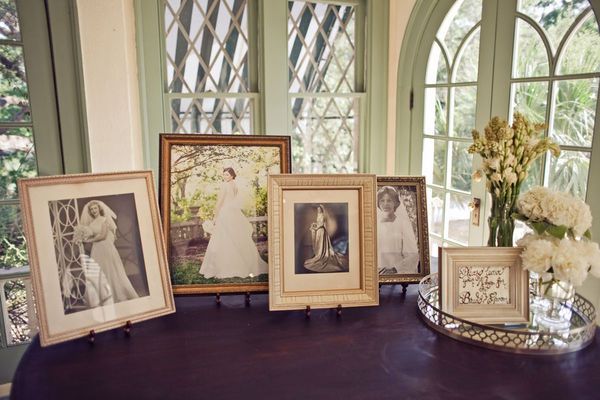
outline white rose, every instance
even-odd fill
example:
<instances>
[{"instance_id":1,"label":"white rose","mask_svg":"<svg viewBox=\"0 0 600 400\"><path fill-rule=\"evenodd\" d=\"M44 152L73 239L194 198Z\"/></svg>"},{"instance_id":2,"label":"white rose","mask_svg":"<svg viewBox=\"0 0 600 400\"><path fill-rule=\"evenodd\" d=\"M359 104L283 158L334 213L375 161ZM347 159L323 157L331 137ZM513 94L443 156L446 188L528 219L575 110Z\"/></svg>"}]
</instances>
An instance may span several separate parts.
<instances>
[{"instance_id":1,"label":"white rose","mask_svg":"<svg viewBox=\"0 0 600 400\"><path fill-rule=\"evenodd\" d=\"M518 246L526 246L521 255L523 268L541 274L549 270L552 265L552 262L555 250L554 244L550 241L536 235L529 235L517 242Z\"/></svg>"},{"instance_id":2,"label":"white rose","mask_svg":"<svg viewBox=\"0 0 600 400\"><path fill-rule=\"evenodd\" d=\"M559 280L568 281L575 286L581 286L586 278L589 266L588 261L581 242L574 241L569 239L562 239L553 255L551 263L554 273L554 277Z\"/></svg>"}]
</instances>

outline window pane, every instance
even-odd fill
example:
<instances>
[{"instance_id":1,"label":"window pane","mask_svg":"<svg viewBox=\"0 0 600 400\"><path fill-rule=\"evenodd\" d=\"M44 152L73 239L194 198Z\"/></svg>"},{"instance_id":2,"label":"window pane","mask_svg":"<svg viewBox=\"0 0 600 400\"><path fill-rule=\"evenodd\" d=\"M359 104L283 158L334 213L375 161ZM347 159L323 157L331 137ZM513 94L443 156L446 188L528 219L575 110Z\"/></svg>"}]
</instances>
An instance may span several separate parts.
<instances>
[{"instance_id":1,"label":"window pane","mask_svg":"<svg viewBox=\"0 0 600 400\"><path fill-rule=\"evenodd\" d=\"M251 131L254 100L246 98L229 98L225 99L209 98L196 99L186 98L180 99L172 100L171 104L172 126L174 132L187 133L215 133L230 134L234 133L249 134Z\"/></svg>"},{"instance_id":2,"label":"window pane","mask_svg":"<svg viewBox=\"0 0 600 400\"><path fill-rule=\"evenodd\" d=\"M443 220L444 200L445 196L443 191L431 188L427 188L427 194L429 201L428 211L429 229L430 233L436 234L442 237L443 231Z\"/></svg>"},{"instance_id":3,"label":"window pane","mask_svg":"<svg viewBox=\"0 0 600 400\"><path fill-rule=\"evenodd\" d=\"M450 142L452 159L450 160L451 168L451 188L467 192L471 192L472 160L473 156L467 152L471 143L455 142Z\"/></svg>"},{"instance_id":4,"label":"window pane","mask_svg":"<svg viewBox=\"0 0 600 400\"><path fill-rule=\"evenodd\" d=\"M447 142L443 140L438 140L425 138L423 144L422 173L426 176L426 181L432 184L440 186L444 186L445 182L445 178L447 146Z\"/></svg>"},{"instance_id":5,"label":"window pane","mask_svg":"<svg viewBox=\"0 0 600 400\"><path fill-rule=\"evenodd\" d=\"M37 172L33 140L32 130L28 128L0 128L0 199L13 199L17 197L17 180L20 178L26 178L35 176Z\"/></svg>"},{"instance_id":6,"label":"window pane","mask_svg":"<svg viewBox=\"0 0 600 400\"><path fill-rule=\"evenodd\" d=\"M428 135L447 135L447 106L448 88L426 88L425 93L424 128L424 133Z\"/></svg>"},{"instance_id":7,"label":"window pane","mask_svg":"<svg viewBox=\"0 0 600 400\"><path fill-rule=\"evenodd\" d=\"M30 110L22 49L20 46L4 45L0 45L0 54L5 61L0 62L0 122L27 122L31 121Z\"/></svg>"},{"instance_id":8,"label":"window pane","mask_svg":"<svg viewBox=\"0 0 600 400\"><path fill-rule=\"evenodd\" d=\"M599 78L592 79L582 79L557 82L554 117L551 135L559 144L591 147L595 120Z\"/></svg>"},{"instance_id":9,"label":"window pane","mask_svg":"<svg viewBox=\"0 0 600 400\"><path fill-rule=\"evenodd\" d=\"M453 104L454 106L452 111L453 127L451 131L452 136L471 138L472 136L472 131L475 127L477 92L477 86L470 86L468 87L458 87L451 89L454 93Z\"/></svg>"},{"instance_id":10,"label":"window pane","mask_svg":"<svg viewBox=\"0 0 600 400\"><path fill-rule=\"evenodd\" d=\"M514 58L513 77L517 78L547 76L549 75L549 64L547 51L544 42L536 30L529 25L529 23L517 17L516 29L517 45L514 51Z\"/></svg>"},{"instance_id":11,"label":"window pane","mask_svg":"<svg viewBox=\"0 0 600 400\"><path fill-rule=\"evenodd\" d=\"M541 122L546 121L546 113L548 93L548 82L527 82L525 83L518 83L512 84L513 101L510 115L513 115L515 111L522 113L529 121L541 123Z\"/></svg>"},{"instance_id":12,"label":"window pane","mask_svg":"<svg viewBox=\"0 0 600 400\"><path fill-rule=\"evenodd\" d=\"M537 22L545 30L553 48L556 50L561 40L566 32L581 12L586 8L590 6L589 2L585 0L562 1L519 0L518 11L529 16Z\"/></svg>"},{"instance_id":13,"label":"window pane","mask_svg":"<svg viewBox=\"0 0 600 400\"><path fill-rule=\"evenodd\" d=\"M432 46L428 60L426 76L426 84L444 83L448 83L448 66L442 50L438 43L434 42Z\"/></svg>"},{"instance_id":14,"label":"window pane","mask_svg":"<svg viewBox=\"0 0 600 400\"><path fill-rule=\"evenodd\" d=\"M430 236L429 240L430 246L430 273L434 273L438 272L439 268L439 247L442 247L442 241L438 238Z\"/></svg>"},{"instance_id":15,"label":"window pane","mask_svg":"<svg viewBox=\"0 0 600 400\"><path fill-rule=\"evenodd\" d=\"M470 212L468 205L470 201L470 197L467 195L463 195L452 193L448 193L449 201L446 210L447 231L447 235L446 237L461 244L467 245L468 243L469 232Z\"/></svg>"},{"instance_id":16,"label":"window pane","mask_svg":"<svg viewBox=\"0 0 600 400\"><path fill-rule=\"evenodd\" d=\"M13 280L5 281L3 285L4 297L6 303L1 306L6 307L6 312L8 316L8 326L6 327L9 345L12 345L29 342L31 331L29 324L27 293L24 279Z\"/></svg>"},{"instance_id":17,"label":"window pane","mask_svg":"<svg viewBox=\"0 0 600 400\"><path fill-rule=\"evenodd\" d=\"M355 7L347 5L339 5L298 1L291 1L287 4L289 9L288 26L288 53L289 75L289 91L293 93L308 92L354 92L355 28Z\"/></svg>"},{"instance_id":18,"label":"window pane","mask_svg":"<svg viewBox=\"0 0 600 400\"><path fill-rule=\"evenodd\" d=\"M196 1L192 0L164 0L165 15L167 73L168 91L172 93L227 92L249 92L248 75L248 47L247 0L237 0Z\"/></svg>"},{"instance_id":19,"label":"window pane","mask_svg":"<svg viewBox=\"0 0 600 400\"><path fill-rule=\"evenodd\" d=\"M15 205L5 205L0 207L0 269L8 269L25 266L28 262L26 246L20 211L19 207Z\"/></svg>"},{"instance_id":20,"label":"window pane","mask_svg":"<svg viewBox=\"0 0 600 400\"><path fill-rule=\"evenodd\" d=\"M448 51L450 59L454 59L457 51L466 34L481 20L482 4L482 0L458 0L453 6L447 15L436 35L439 40L444 43Z\"/></svg>"},{"instance_id":21,"label":"window pane","mask_svg":"<svg viewBox=\"0 0 600 400\"><path fill-rule=\"evenodd\" d=\"M15 1L11 0L4 0L0 5L0 39L11 40L20 40L20 30Z\"/></svg>"},{"instance_id":22,"label":"window pane","mask_svg":"<svg viewBox=\"0 0 600 400\"><path fill-rule=\"evenodd\" d=\"M544 157L540 157L534 161L530 166L527 172L527 177L523 182L521 186L520 193L524 193L530 189L535 186L539 186L543 185L543 179L542 181L543 173L542 164Z\"/></svg>"},{"instance_id":23,"label":"window pane","mask_svg":"<svg viewBox=\"0 0 600 400\"><path fill-rule=\"evenodd\" d=\"M292 138L293 142L292 146L293 166L294 172L356 172L358 168L358 154L359 122L357 117L359 106L359 98L337 97L320 97L316 98L291 98L291 110L293 131Z\"/></svg>"},{"instance_id":24,"label":"window pane","mask_svg":"<svg viewBox=\"0 0 600 400\"><path fill-rule=\"evenodd\" d=\"M590 160L590 153L586 152L567 151L563 150L558 158L552 157L550 159L549 188L556 190L569 192L575 196L585 200Z\"/></svg>"},{"instance_id":25,"label":"window pane","mask_svg":"<svg viewBox=\"0 0 600 400\"><path fill-rule=\"evenodd\" d=\"M560 59L558 69L558 74L567 74L590 73L600 71L600 35L594 14L590 12L583 24L579 27L574 36L569 39L567 46Z\"/></svg>"},{"instance_id":26,"label":"window pane","mask_svg":"<svg viewBox=\"0 0 600 400\"><path fill-rule=\"evenodd\" d=\"M480 29L477 29L469 38L465 44L465 48L461 50L461 55L457 61L457 65L455 68L456 72L454 82L476 82L478 75L479 50L480 46Z\"/></svg>"}]
</instances>

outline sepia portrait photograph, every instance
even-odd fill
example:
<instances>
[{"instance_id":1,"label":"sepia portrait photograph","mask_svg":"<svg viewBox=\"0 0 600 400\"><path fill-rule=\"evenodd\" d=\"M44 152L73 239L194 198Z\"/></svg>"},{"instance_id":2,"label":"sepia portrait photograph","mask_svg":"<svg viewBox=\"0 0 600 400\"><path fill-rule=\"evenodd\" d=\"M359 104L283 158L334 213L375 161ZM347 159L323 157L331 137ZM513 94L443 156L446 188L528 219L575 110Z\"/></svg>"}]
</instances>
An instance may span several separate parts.
<instances>
[{"instance_id":1,"label":"sepia portrait photograph","mask_svg":"<svg viewBox=\"0 0 600 400\"><path fill-rule=\"evenodd\" d=\"M59 269L59 275L65 313L70 313L147 296L149 292L133 192L117 195L53 200L48 202L56 259Z\"/></svg>"},{"instance_id":2,"label":"sepia portrait photograph","mask_svg":"<svg viewBox=\"0 0 600 400\"><path fill-rule=\"evenodd\" d=\"M349 271L348 249L349 245L348 234L348 203L296 203L294 206L296 255L295 256L296 263L295 270L296 274L315 273L330 273L345 272Z\"/></svg>"},{"instance_id":3,"label":"sepia portrait photograph","mask_svg":"<svg viewBox=\"0 0 600 400\"><path fill-rule=\"evenodd\" d=\"M134 171L121 173L84 174L23 179L19 181L19 187L40 331L40 343L44 346L87 335L92 330L98 332L174 312L175 310L153 179L152 171Z\"/></svg>"},{"instance_id":4,"label":"sepia portrait photograph","mask_svg":"<svg viewBox=\"0 0 600 400\"><path fill-rule=\"evenodd\" d=\"M376 176L367 174L276 174L269 176L269 309L273 311L312 308L373 306L379 303L379 290L376 260L376 200Z\"/></svg>"},{"instance_id":5,"label":"sepia portrait photograph","mask_svg":"<svg viewBox=\"0 0 600 400\"><path fill-rule=\"evenodd\" d=\"M424 177L377 177L377 225L378 247L378 271L381 283L416 282L429 273L429 261L425 183Z\"/></svg>"},{"instance_id":6,"label":"sepia portrait photograph","mask_svg":"<svg viewBox=\"0 0 600 400\"><path fill-rule=\"evenodd\" d=\"M289 136L197 135L162 134L161 139L161 205L172 280L176 293L210 293L258 291L267 289L268 275L267 178L269 174L290 172L290 157Z\"/></svg>"}]
</instances>

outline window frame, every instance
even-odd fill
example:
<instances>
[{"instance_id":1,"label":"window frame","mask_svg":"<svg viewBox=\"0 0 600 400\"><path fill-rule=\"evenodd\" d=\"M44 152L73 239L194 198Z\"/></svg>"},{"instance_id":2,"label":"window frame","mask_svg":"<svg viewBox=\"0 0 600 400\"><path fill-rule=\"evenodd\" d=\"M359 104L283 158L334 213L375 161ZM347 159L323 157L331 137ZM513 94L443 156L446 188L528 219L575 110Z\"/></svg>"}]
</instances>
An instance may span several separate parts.
<instances>
[{"instance_id":1,"label":"window frame","mask_svg":"<svg viewBox=\"0 0 600 400\"><path fill-rule=\"evenodd\" d=\"M422 2L415 4L405 34L400 55L400 61L397 73L397 114L396 140L398 144L396 154L396 172L407 174L421 174L422 140L423 92L425 72L429 51L438 28L455 1L451 0L438 0L433 2ZM481 43L493 43L495 46L484 46L480 47L478 102L476 113L476 127L482 129L493 115L508 116L512 67L513 35L496 36L496 26L501 23L503 31L514 31L516 0L483 0L482 20L488 20L492 23L482 23ZM596 114L586 197L586 201L592 209L593 215L600 215L600 101L597 101ZM485 243L484 239L487 234L486 215L482 213L479 227L471 227L469 243ZM487 191L483 182L473 184L471 196L481 198L483 211L489 208ZM600 0L589 0L597 21L600 14ZM595 237L600 237L600 224L596 224L591 228ZM481 166L481 158L474 156L473 171ZM509 64L506 57L494 57L494 51L498 54L508 55ZM410 149L409 154L401 144L406 144ZM410 107L409 99L412 99L413 107Z\"/></svg>"},{"instance_id":2,"label":"window frame","mask_svg":"<svg viewBox=\"0 0 600 400\"><path fill-rule=\"evenodd\" d=\"M24 49L23 56L26 70L28 91L32 118L34 147L35 151L38 175L58 175L68 173L90 172L90 162L85 110L82 72L77 20L76 0L54 0L48 3L43 0L15 0L19 19L22 45ZM5 333L8 322L3 319L7 315L4 304L0 304L0 365L5 366L0 374L0 384L11 381L17 365L29 342L9 345ZM29 266L3 271L0 275L0 290L4 291L4 282L15 279L29 280ZM28 310L32 310L31 284L26 282L28 302ZM0 200L0 206L9 205L19 206L19 200ZM36 326L35 314L30 313L29 326Z\"/></svg>"}]
</instances>

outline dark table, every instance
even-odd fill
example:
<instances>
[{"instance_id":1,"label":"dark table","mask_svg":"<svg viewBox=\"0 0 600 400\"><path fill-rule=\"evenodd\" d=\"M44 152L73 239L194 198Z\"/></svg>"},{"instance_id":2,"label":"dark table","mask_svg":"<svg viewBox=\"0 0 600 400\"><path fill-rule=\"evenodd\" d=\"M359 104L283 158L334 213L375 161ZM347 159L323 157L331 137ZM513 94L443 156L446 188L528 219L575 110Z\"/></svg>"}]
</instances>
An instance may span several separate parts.
<instances>
[{"instance_id":1,"label":"dark table","mask_svg":"<svg viewBox=\"0 0 600 400\"><path fill-rule=\"evenodd\" d=\"M81 339L41 349L37 339L29 346L14 376L11 399L245 399L372 399L395 398L439 399L472 398L515 399L600 398L600 354L599 337L588 347L578 352L559 356L533 356L502 353L459 342L430 330L419 318L416 303L416 285L403 294L400 286L386 286L381 289L381 307L344 309L339 318L334 310L313 310L309 320L302 311L284 312L269 312L267 295L253 295L251 305L246 308L243 296L224 296L219 308L212 297L177 297L177 314L133 325L132 336L127 339L121 329L98 334L94 346Z\"/></svg>"}]
</instances>

